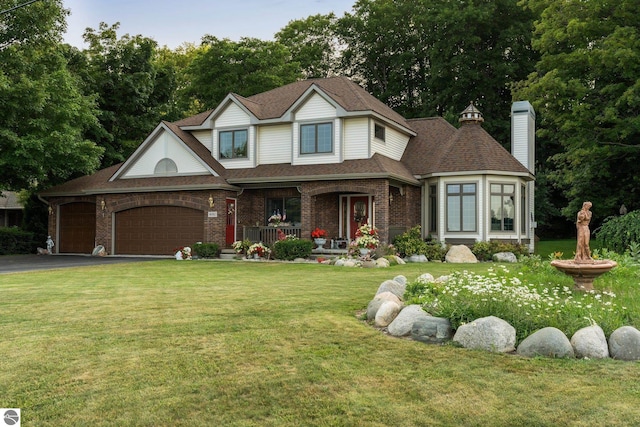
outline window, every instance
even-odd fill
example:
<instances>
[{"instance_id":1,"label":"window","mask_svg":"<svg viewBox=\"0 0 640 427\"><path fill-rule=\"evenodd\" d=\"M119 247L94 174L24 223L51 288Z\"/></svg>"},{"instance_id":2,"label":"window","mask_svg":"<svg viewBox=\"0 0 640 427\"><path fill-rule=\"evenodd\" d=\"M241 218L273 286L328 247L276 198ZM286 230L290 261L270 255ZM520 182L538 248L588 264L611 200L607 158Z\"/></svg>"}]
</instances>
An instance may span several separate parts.
<instances>
[{"instance_id":1,"label":"window","mask_svg":"<svg viewBox=\"0 0 640 427\"><path fill-rule=\"evenodd\" d=\"M491 231L514 231L515 199L515 185L511 184L490 184L491 193L490 198L491 220Z\"/></svg>"},{"instance_id":2,"label":"window","mask_svg":"<svg viewBox=\"0 0 640 427\"><path fill-rule=\"evenodd\" d=\"M374 134L375 138L380 140L385 141L385 127L379 124L375 123L374 126Z\"/></svg>"},{"instance_id":3,"label":"window","mask_svg":"<svg viewBox=\"0 0 640 427\"><path fill-rule=\"evenodd\" d=\"M301 222L301 197L285 197L283 198L267 198L265 206L266 208L265 217L265 221L268 222L268 218L275 214L286 215L286 219L283 221L295 225L299 225Z\"/></svg>"},{"instance_id":4,"label":"window","mask_svg":"<svg viewBox=\"0 0 640 427\"><path fill-rule=\"evenodd\" d=\"M476 231L477 214L476 213L476 184L447 184L447 231L454 232L458 231L469 232Z\"/></svg>"},{"instance_id":5,"label":"window","mask_svg":"<svg viewBox=\"0 0 640 427\"><path fill-rule=\"evenodd\" d=\"M163 158L157 163L154 169L154 175L163 175L176 174L178 171L176 163L171 159L167 158Z\"/></svg>"},{"instance_id":6,"label":"window","mask_svg":"<svg viewBox=\"0 0 640 427\"><path fill-rule=\"evenodd\" d=\"M331 153L333 150L333 123L321 123L319 124L308 124L300 126L300 153L303 154L326 153Z\"/></svg>"},{"instance_id":7,"label":"window","mask_svg":"<svg viewBox=\"0 0 640 427\"><path fill-rule=\"evenodd\" d=\"M437 232L437 224L438 220L437 215L438 211L437 206L437 185L430 185L429 188L429 232Z\"/></svg>"},{"instance_id":8,"label":"window","mask_svg":"<svg viewBox=\"0 0 640 427\"><path fill-rule=\"evenodd\" d=\"M526 221L528 208L526 194L526 186L521 186L521 208L520 206L521 214L521 232L522 234L526 234Z\"/></svg>"},{"instance_id":9,"label":"window","mask_svg":"<svg viewBox=\"0 0 640 427\"><path fill-rule=\"evenodd\" d=\"M219 132L220 159L243 158L247 158L247 151L248 133L246 129L242 130L224 131Z\"/></svg>"}]
</instances>

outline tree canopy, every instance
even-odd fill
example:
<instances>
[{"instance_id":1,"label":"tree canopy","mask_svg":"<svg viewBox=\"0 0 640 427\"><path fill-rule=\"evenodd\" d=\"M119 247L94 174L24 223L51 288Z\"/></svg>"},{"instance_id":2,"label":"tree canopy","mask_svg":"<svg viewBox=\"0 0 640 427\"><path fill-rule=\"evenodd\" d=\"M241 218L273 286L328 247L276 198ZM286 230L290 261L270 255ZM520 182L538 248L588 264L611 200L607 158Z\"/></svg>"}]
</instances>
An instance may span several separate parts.
<instances>
[{"instance_id":1,"label":"tree canopy","mask_svg":"<svg viewBox=\"0 0 640 427\"><path fill-rule=\"evenodd\" d=\"M538 139L544 152L541 160L549 170L550 181L561 190L568 202L562 211L565 217L572 218L586 199L594 203L594 217L600 218L617 213L620 205L640 206L640 177L636 172L640 154L640 31L640 3L634 0L606 0L586 2L579 0L554 1L550 0L527 0L526 5L540 17L535 26L533 46L541 55L534 72L515 89L515 96L530 99L538 114Z\"/></svg>"},{"instance_id":2,"label":"tree canopy","mask_svg":"<svg viewBox=\"0 0 640 427\"><path fill-rule=\"evenodd\" d=\"M98 166L102 150L84 136L84 132L96 123L96 109L92 99L82 94L76 78L69 72L60 42L66 14L62 7L62 0L35 3L0 16L0 112L0 188L16 190L43 187L61 182L75 175L90 173ZM12 2L0 0L0 8L4 10Z\"/></svg>"}]
</instances>

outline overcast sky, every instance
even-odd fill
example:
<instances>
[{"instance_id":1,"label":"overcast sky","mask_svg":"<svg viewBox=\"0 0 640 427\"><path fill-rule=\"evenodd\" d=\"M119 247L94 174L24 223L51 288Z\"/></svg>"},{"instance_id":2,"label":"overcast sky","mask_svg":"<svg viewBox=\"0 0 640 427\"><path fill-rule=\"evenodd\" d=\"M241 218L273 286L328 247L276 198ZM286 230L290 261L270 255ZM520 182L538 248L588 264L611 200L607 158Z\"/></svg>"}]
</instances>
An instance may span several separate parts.
<instances>
[{"instance_id":1,"label":"overcast sky","mask_svg":"<svg viewBox=\"0 0 640 427\"><path fill-rule=\"evenodd\" d=\"M293 20L302 19L315 14L325 14L333 12L340 17L346 12L350 12L355 0L63 0L65 8L70 9L71 14L68 18L68 30L65 38L66 42L79 48L88 47L83 43L82 35L87 27L97 29L100 22L105 22L110 25L120 21L119 37L125 34L140 35L154 39L159 45L174 48L185 42L198 43L205 34L210 34L221 39L226 38L237 41L242 37L253 37L265 40L272 40L274 34Z\"/></svg>"}]
</instances>

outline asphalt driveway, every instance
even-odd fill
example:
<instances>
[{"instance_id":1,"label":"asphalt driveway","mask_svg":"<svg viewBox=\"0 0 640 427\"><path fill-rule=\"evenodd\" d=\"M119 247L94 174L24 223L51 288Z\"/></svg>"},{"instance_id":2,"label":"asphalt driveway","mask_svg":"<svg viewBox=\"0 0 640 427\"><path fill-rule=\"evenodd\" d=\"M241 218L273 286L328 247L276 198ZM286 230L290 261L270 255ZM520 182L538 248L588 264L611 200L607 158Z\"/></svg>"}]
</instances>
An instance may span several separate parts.
<instances>
[{"instance_id":1,"label":"asphalt driveway","mask_svg":"<svg viewBox=\"0 0 640 427\"><path fill-rule=\"evenodd\" d=\"M115 256L99 257L80 255L10 255L6 256L0 256L0 274L23 272L41 270L60 269L74 267L100 265L158 260L163 258L157 257Z\"/></svg>"}]
</instances>

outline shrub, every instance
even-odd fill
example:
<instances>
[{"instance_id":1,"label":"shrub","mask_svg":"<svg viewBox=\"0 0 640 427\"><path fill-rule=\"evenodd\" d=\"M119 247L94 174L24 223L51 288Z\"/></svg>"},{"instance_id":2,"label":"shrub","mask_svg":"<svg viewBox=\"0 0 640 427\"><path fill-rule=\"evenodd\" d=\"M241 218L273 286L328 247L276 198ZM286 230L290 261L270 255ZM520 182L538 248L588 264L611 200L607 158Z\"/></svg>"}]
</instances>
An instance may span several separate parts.
<instances>
[{"instance_id":1,"label":"shrub","mask_svg":"<svg viewBox=\"0 0 640 427\"><path fill-rule=\"evenodd\" d=\"M488 242L484 241L482 242L476 242L471 249L473 253L479 261L491 261L494 254L502 252L512 252L516 257L529 255L528 247L526 245L514 243L495 241L490 241Z\"/></svg>"},{"instance_id":2,"label":"shrub","mask_svg":"<svg viewBox=\"0 0 640 427\"><path fill-rule=\"evenodd\" d=\"M430 239L426 241L421 238L421 225L417 225L401 235L396 236L393 243L399 254L403 257L414 255L425 255L430 260L444 260L447 250L446 246L436 240Z\"/></svg>"},{"instance_id":3,"label":"shrub","mask_svg":"<svg viewBox=\"0 0 640 427\"><path fill-rule=\"evenodd\" d=\"M636 242L640 242L640 211L634 211L618 217L610 217L606 219L603 224L596 233L598 239L604 247L619 253L622 253L630 247L631 243Z\"/></svg>"},{"instance_id":4,"label":"shrub","mask_svg":"<svg viewBox=\"0 0 640 427\"><path fill-rule=\"evenodd\" d=\"M15 227L2 227L0 230L0 255L23 254L35 253L38 245L34 238L34 234ZM44 247L44 242L42 244Z\"/></svg>"},{"instance_id":5,"label":"shrub","mask_svg":"<svg viewBox=\"0 0 640 427\"><path fill-rule=\"evenodd\" d=\"M195 254L196 255L201 258L214 258L218 257L220 253L220 249L218 244L214 243L197 243L192 246L192 248Z\"/></svg>"},{"instance_id":6,"label":"shrub","mask_svg":"<svg viewBox=\"0 0 640 427\"><path fill-rule=\"evenodd\" d=\"M272 247L274 258L284 260L293 260L297 258L306 258L311 255L314 244L311 240L303 239L283 239L275 242Z\"/></svg>"}]
</instances>

